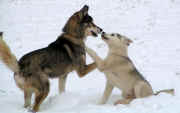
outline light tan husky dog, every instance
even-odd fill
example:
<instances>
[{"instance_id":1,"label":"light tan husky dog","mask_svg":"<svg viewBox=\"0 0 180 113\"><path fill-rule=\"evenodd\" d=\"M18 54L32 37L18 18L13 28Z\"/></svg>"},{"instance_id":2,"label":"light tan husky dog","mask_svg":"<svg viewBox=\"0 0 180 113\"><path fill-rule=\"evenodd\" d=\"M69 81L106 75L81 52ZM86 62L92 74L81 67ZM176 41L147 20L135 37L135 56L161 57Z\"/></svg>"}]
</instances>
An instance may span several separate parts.
<instances>
[{"instance_id":1,"label":"light tan husky dog","mask_svg":"<svg viewBox=\"0 0 180 113\"><path fill-rule=\"evenodd\" d=\"M174 94L174 90L172 89L157 91L159 92L154 93L151 86L147 80L139 73L130 59L129 60L128 53L128 47L131 42L132 44L132 40L131 40L125 36L115 33L117 34L107 34L103 32L102 35L102 39L105 41L109 48L109 51L107 56L104 60L97 56L95 52L91 49L86 47L87 52L92 58L96 63L97 67L100 71L104 73L107 79L106 87L104 93L104 94L99 104L105 104L109 97L112 92L112 91L115 86L120 89L122 90L122 95L123 99L117 101L115 104L129 104L132 100L136 98L140 98L158 94L161 92L165 92L169 93Z\"/></svg>"}]
</instances>

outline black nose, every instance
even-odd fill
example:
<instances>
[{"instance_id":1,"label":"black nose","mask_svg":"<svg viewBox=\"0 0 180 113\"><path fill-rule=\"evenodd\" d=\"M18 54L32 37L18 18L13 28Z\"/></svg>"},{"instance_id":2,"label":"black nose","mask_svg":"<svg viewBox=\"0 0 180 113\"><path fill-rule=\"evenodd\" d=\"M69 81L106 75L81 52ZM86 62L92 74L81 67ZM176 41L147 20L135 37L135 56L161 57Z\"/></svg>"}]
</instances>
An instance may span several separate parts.
<instances>
[{"instance_id":1,"label":"black nose","mask_svg":"<svg viewBox=\"0 0 180 113\"><path fill-rule=\"evenodd\" d=\"M3 32L0 32L0 36L4 35L3 34Z\"/></svg>"},{"instance_id":2,"label":"black nose","mask_svg":"<svg viewBox=\"0 0 180 113\"><path fill-rule=\"evenodd\" d=\"M100 27L100 32L102 32L103 31Z\"/></svg>"}]
</instances>

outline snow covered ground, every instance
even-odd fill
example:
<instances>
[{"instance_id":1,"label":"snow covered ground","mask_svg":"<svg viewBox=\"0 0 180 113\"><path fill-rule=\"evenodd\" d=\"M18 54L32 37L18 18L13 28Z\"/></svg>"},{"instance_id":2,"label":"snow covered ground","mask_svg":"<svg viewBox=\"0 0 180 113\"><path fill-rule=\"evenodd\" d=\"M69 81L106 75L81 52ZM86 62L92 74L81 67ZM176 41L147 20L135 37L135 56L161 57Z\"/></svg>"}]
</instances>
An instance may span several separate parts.
<instances>
[{"instance_id":1,"label":"snow covered ground","mask_svg":"<svg viewBox=\"0 0 180 113\"><path fill-rule=\"evenodd\" d=\"M73 13L81 8L84 4L88 4L90 7L89 13L94 17L95 23L103 28L107 32L117 32L125 35L135 41L129 48L129 55L139 70L151 84L155 91L162 89L171 88L175 88L175 96L164 94L143 99L136 99L129 105L123 105L113 106L114 102L121 97L121 93L117 88L114 91L106 105L96 105L102 96L105 84L105 76L97 70L94 71L82 79L78 78L75 72L70 73L67 83L67 92L61 95L58 94L58 86L57 80L51 80L51 90L49 96L43 103L40 108L42 113L180 113L179 104L180 106L180 41L180 0L70 0L42 0L0 0L0 31L4 32L4 38L11 48L14 54L19 58L23 55L33 50L47 46L50 42L54 41L61 32L63 26L67 20ZM0 62L0 113L21 113L28 112L23 106L24 101L22 92L15 85L12 72L10 71ZM96 50L99 55L104 58L108 49L104 42L99 38L89 38L86 43L90 47ZM88 56L87 61L89 63L93 61Z\"/></svg>"}]
</instances>

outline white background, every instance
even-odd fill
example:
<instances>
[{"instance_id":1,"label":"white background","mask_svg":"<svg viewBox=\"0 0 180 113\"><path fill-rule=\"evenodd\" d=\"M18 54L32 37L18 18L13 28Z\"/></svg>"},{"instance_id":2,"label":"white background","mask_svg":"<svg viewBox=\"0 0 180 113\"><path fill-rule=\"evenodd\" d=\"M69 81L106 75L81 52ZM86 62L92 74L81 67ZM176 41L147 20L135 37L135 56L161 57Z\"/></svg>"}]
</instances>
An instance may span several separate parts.
<instances>
[{"instance_id":1,"label":"white background","mask_svg":"<svg viewBox=\"0 0 180 113\"><path fill-rule=\"evenodd\" d=\"M163 94L142 99L136 99L129 105L123 105L113 106L113 104L116 100L121 98L121 91L116 88L108 101L106 105L96 105L102 96L106 81L104 75L97 70L90 73L85 77L80 79L75 72L69 73L67 84L67 92L59 96L58 91L58 84L57 80L51 80L51 90L48 97L42 104L39 110L44 113L180 113L180 44L180 0L70 0L0 0L0 31L4 31L4 38L18 59L22 57L24 54L37 49L45 47L59 36L64 25L67 20L73 13L81 8L86 4L90 6L89 14L93 17L95 23L107 32L117 32L130 38L134 41L129 48L129 56L132 60L138 69L150 83L155 91L168 88L175 88L175 96ZM0 113L23 113L28 111L23 108L24 101L23 94L16 86L13 77L13 73L4 66L2 62L0 62ZM107 55L108 49L104 42L99 38L88 37L86 44L95 50L103 58ZM87 56L87 62L89 63L93 61Z\"/></svg>"}]
</instances>

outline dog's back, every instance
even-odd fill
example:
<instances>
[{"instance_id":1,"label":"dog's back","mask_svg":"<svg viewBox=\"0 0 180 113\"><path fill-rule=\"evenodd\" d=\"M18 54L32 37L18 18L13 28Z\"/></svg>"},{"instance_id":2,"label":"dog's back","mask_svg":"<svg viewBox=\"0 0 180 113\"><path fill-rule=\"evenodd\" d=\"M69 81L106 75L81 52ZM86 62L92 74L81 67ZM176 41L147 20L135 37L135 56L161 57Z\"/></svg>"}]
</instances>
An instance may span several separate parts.
<instances>
[{"instance_id":1,"label":"dog's back","mask_svg":"<svg viewBox=\"0 0 180 113\"><path fill-rule=\"evenodd\" d=\"M145 78L138 72L131 60L127 57L114 55L112 54L108 54L108 56L104 61L104 62L108 62L110 63L105 63L105 65L108 65L104 67L109 67L104 70L104 72L106 76L109 80L113 81L112 83L121 89L128 90L126 89L131 89L135 84L138 81L144 81L146 82Z\"/></svg>"},{"instance_id":2,"label":"dog's back","mask_svg":"<svg viewBox=\"0 0 180 113\"><path fill-rule=\"evenodd\" d=\"M64 74L64 73L68 73L68 72L73 70L73 64L78 64L77 60L79 55L85 54L85 52L81 46L75 44L67 39L63 37L59 37L55 42L51 43L48 47L37 50L29 53L25 55L19 60L20 70L23 74L25 76L34 75L32 74L36 75L37 72L42 72L46 74L50 77L57 77ZM68 53L68 49L65 47L68 47L72 53ZM77 58L76 59L76 60L73 59Z\"/></svg>"}]
</instances>

